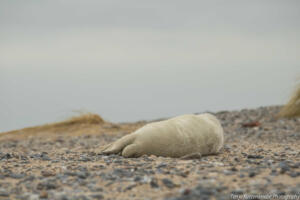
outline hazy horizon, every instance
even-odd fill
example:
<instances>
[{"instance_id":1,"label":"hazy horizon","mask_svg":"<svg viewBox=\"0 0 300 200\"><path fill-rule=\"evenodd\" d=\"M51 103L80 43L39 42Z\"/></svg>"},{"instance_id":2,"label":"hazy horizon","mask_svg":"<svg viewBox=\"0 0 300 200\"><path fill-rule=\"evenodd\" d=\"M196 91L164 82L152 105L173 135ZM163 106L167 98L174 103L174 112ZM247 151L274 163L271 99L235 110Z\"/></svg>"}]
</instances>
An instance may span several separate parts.
<instances>
[{"instance_id":1,"label":"hazy horizon","mask_svg":"<svg viewBox=\"0 0 300 200\"><path fill-rule=\"evenodd\" d=\"M107 120L115 122L124 122L155 119L189 113L250 108L262 106L283 104L288 100L300 75L300 19L300 1L188 1L151 1L147 2L135 1L53 1L47 0L42 2L30 1L0 1L0 8L0 132L62 120L75 114L73 111L79 110L97 113Z\"/></svg>"}]
</instances>

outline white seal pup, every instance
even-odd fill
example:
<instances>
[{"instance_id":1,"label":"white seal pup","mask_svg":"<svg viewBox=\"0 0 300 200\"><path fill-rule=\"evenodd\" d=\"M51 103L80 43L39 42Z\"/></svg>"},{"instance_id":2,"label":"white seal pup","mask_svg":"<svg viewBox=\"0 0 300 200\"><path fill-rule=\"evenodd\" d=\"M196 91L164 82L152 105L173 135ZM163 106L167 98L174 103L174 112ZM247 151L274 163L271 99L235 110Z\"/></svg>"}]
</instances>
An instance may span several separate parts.
<instances>
[{"instance_id":1,"label":"white seal pup","mask_svg":"<svg viewBox=\"0 0 300 200\"><path fill-rule=\"evenodd\" d=\"M222 126L216 117L211 114L206 113L198 115L191 114L183 115L162 121L150 123L135 131L104 147L99 152L105 154L120 154L125 157L138 157L144 155L152 155L168 157L183 157L195 154L203 155L216 154L222 148L224 139Z\"/></svg>"}]
</instances>

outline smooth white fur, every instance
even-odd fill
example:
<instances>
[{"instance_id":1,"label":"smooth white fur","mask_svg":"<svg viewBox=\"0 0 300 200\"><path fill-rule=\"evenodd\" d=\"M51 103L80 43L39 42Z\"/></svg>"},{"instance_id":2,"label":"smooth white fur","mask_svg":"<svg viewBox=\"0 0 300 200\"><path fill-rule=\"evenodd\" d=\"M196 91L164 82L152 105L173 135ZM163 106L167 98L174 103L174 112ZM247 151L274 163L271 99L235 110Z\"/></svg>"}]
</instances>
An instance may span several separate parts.
<instances>
[{"instance_id":1,"label":"smooth white fur","mask_svg":"<svg viewBox=\"0 0 300 200\"><path fill-rule=\"evenodd\" d=\"M216 117L211 114L205 113L206 114L194 115L192 114L184 115L158 122L150 123L132 133L121 138L115 142L105 147L101 152L106 154L121 153L125 157L137 157L143 155L151 155L171 157L180 157L197 153L202 155L215 154L222 148L224 139L223 130L220 123Z\"/></svg>"}]
</instances>

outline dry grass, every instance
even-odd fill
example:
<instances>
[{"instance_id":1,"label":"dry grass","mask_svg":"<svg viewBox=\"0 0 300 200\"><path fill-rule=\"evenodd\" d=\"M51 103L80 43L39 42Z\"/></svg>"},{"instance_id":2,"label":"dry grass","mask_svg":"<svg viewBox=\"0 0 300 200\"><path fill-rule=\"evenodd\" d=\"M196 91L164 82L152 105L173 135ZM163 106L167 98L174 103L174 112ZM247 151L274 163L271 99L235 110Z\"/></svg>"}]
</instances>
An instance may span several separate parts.
<instances>
[{"instance_id":1,"label":"dry grass","mask_svg":"<svg viewBox=\"0 0 300 200\"><path fill-rule=\"evenodd\" d=\"M62 131L66 129L68 129L72 126L77 125L75 126L87 124L88 125L96 124L100 124L104 123L104 120L98 115L90 113L86 114L84 114L77 116L71 118L64 121L53 123L43 125L39 126L31 127L23 129L21 130L26 131L32 130L37 131L41 131L50 130L53 132Z\"/></svg>"},{"instance_id":2,"label":"dry grass","mask_svg":"<svg viewBox=\"0 0 300 200\"><path fill-rule=\"evenodd\" d=\"M88 114L82 114L78 116L76 116L64 121L51 124L46 125L43 127L47 126L52 127L58 127L69 126L73 124L100 124L105 122L99 115L91 113L86 113Z\"/></svg>"},{"instance_id":3,"label":"dry grass","mask_svg":"<svg viewBox=\"0 0 300 200\"><path fill-rule=\"evenodd\" d=\"M289 101L281 110L278 115L280 117L291 118L295 117L299 117L300 115L300 83L299 83L293 95Z\"/></svg>"},{"instance_id":4,"label":"dry grass","mask_svg":"<svg viewBox=\"0 0 300 200\"><path fill-rule=\"evenodd\" d=\"M7 140L20 140L25 139L31 137L35 137L50 138L57 137L61 135L67 135L71 137L74 136L86 135L101 134L116 134L122 130L124 134L132 132L138 128L145 124L145 122L128 123L118 124L113 123L103 120L100 116L96 114L89 113L87 114L82 114L60 122L46 124L44 125L25 128L19 130L15 130L7 132L0 133L0 141Z\"/></svg>"},{"instance_id":5,"label":"dry grass","mask_svg":"<svg viewBox=\"0 0 300 200\"><path fill-rule=\"evenodd\" d=\"M63 134L81 132L86 129L88 128L90 130L87 132L94 132L100 128L96 129L102 124L106 123L100 116L95 114L89 113L85 114L82 114L60 122L46 124L44 125L37 126L25 128L18 130L8 131L10 132L5 132L0 134L0 141L1 139L16 138L21 139L25 137L38 135L43 134Z\"/></svg>"}]
</instances>

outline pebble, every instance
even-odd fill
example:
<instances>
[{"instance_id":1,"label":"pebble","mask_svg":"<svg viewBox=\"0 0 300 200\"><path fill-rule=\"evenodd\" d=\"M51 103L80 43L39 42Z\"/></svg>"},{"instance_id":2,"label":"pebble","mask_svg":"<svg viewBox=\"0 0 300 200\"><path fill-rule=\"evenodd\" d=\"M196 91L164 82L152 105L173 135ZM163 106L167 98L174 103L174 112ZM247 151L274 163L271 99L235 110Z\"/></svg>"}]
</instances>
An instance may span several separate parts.
<instances>
[{"instance_id":1,"label":"pebble","mask_svg":"<svg viewBox=\"0 0 300 200\"><path fill-rule=\"evenodd\" d=\"M48 190L55 189L60 186L57 184L55 179L50 179L52 180L46 180L42 182L38 183L37 188L38 190L42 190L44 189Z\"/></svg>"},{"instance_id":2,"label":"pebble","mask_svg":"<svg viewBox=\"0 0 300 200\"><path fill-rule=\"evenodd\" d=\"M0 197L8 197L9 196L9 192L7 190L0 188Z\"/></svg>"},{"instance_id":3,"label":"pebble","mask_svg":"<svg viewBox=\"0 0 300 200\"><path fill-rule=\"evenodd\" d=\"M89 175L89 173L87 172L82 172L80 171L75 173L77 177L81 178L82 179L86 179Z\"/></svg>"},{"instance_id":4,"label":"pebble","mask_svg":"<svg viewBox=\"0 0 300 200\"><path fill-rule=\"evenodd\" d=\"M81 155L79 159L79 161L88 162L88 161L92 161L92 160L89 156L83 155Z\"/></svg>"},{"instance_id":5,"label":"pebble","mask_svg":"<svg viewBox=\"0 0 300 200\"><path fill-rule=\"evenodd\" d=\"M289 165L285 162L280 162L278 166L279 166L280 170L280 173L283 174L290 170L290 169Z\"/></svg>"},{"instance_id":6,"label":"pebble","mask_svg":"<svg viewBox=\"0 0 300 200\"><path fill-rule=\"evenodd\" d=\"M59 134L58 139L51 139L34 137L16 142L0 142L0 199L46 199L63 200L82 199L86 200L93 199L163 199L181 200L206 199L230 199L229 194L259 194L276 192L276 194L299 194L300 184L296 185L298 179L300 175L299 149L296 144L300 139L299 127L300 119L289 120L285 119L278 120L274 118L280 107L264 107L255 109L248 109L241 111L230 111L215 113L223 125L225 134L225 144L219 155L188 157L188 160L150 156L143 156L139 158L124 158L119 155L97 155L94 151L100 146L116 140L125 134L119 132L111 134L107 128L107 133L103 133L101 128L97 129L99 134L84 136L66 136ZM255 130L251 128L242 128L241 124L250 121L259 121L262 125ZM126 134L137 127L126 126ZM287 179L280 179L281 176L287 176ZM293 184L287 181L293 180Z\"/></svg>"},{"instance_id":7,"label":"pebble","mask_svg":"<svg viewBox=\"0 0 300 200\"><path fill-rule=\"evenodd\" d=\"M225 170L222 172L226 175L233 175L234 173L234 171L229 170Z\"/></svg>"},{"instance_id":8,"label":"pebble","mask_svg":"<svg viewBox=\"0 0 300 200\"><path fill-rule=\"evenodd\" d=\"M47 154L49 153L46 152L41 152L43 153L35 154L30 155L30 158L38 159L46 161L50 161L51 160Z\"/></svg>"},{"instance_id":9,"label":"pebble","mask_svg":"<svg viewBox=\"0 0 300 200\"><path fill-rule=\"evenodd\" d=\"M289 175L294 178L299 177L300 176L300 172L290 172Z\"/></svg>"},{"instance_id":10,"label":"pebble","mask_svg":"<svg viewBox=\"0 0 300 200\"><path fill-rule=\"evenodd\" d=\"M56 175L55 172L49 171L43 171L41 172L42 176L46 177L55 176Z\"/></svg>"},{"instance_id":11,"label":"pebble","mask_svg":"<svg viewBox=\"0 0 300 200\"><path fill-rule=\"evenodd\" d=\"M258 155L250 155L252 154L246 156L248 157L246 158L251 159L260 159L264 158L264 156Z\"/></svg>"},{"instance_id":12,"label":"pebble","mask_svg":"<svg viewBox=\"0 0 300 200\"><path fill-rule=\"evenodd\" d=\"M163 178L165 179L162 179L162 182L166 187L171 189L175 187L176 186L173 182L173 181L167 178Z\"/></svg>"},{"instance_id":13,"label":"pebble","mask_svg":"<svg viewBox=\"0 0 300 200\"><path fill-rule=\"evenodd\" d=\"M100 200L104 199L104 196L101 194L93 194L89 196L93 199Z\"/></svg>"},{"instance_id":14,"label":"pebble","mask_svg":"<svg viewBox=\"0 0 300 200\"><path fill-rule=\"evenodd\" d=\"M131 184L124 189L124 191L127 191L132 189L138 185L135 183L133 183Z\"/></svg>"},{"instance_id":15,"label":"pebble","mask_svg":"<svg viewBox=\"0 0 300 200\"><path fill-rule=\"evenodd\" d=\"M18 174L12 173L11 172L10 177L16 179L21 179L27 176L25 175L27 174Z\"/></svg>"},{"instance_id":16,"label":"pebble","mask_svg":"<svg viewBox=\"0 0 300 200\"><path fill-rule=\"evenodd\" d=\"M257 173L253 171L250 171L248 175L249 177L253 177L257 175Z\"/></svg>"},{"instance_id":17,"label":"pebble","mask_svg":"<svg viewBox=\"0 0 300 200\"><path fill-rule=\"evenodd\" d=\"M151 178L150 185L152 188L159 188L158 182L156 178Z\"/></svg>"},{"instance_id":18,"label":"pebble","mask_svg":"<svg viewBox=\"0 0 300 200\"><path fill-rule=\"evenodd\" d=\"M7 160L13 158L13 156L9 153L8 153L4 154L5 155L0 154L0 160L5 160L3 159Z\"/></svg>"},{"instance_id":19,"label":"pebble","mask_svg":"<svg viewBox=\"0 0 300 200\"><path fill-rule=\"evenodd\" d=\"M155 167L158 168L163 168L167 167L167 164L165 163L160 163L160 164Z\"/></svg>"},{"instance_id":20,"label":"pebble","mask_svg":"<svg viewBox=\"0 0 300 200\"><path fill-rule=\"evenodd\" d=\"M48 198L48 192L44 190L43 192L42 190L39 196L41 198Z\"/></svg>"},{"instance_id":21,"label":"pebble","mask_svg":"<svg viewBox=\"0 0 300 200\"><path fill-rule=\"evenodd\" d=\"M242 195L244 192L245 191L241 189L238 189L231 191L231 194L238 195Z\"/></svg>"}]
</instances>

